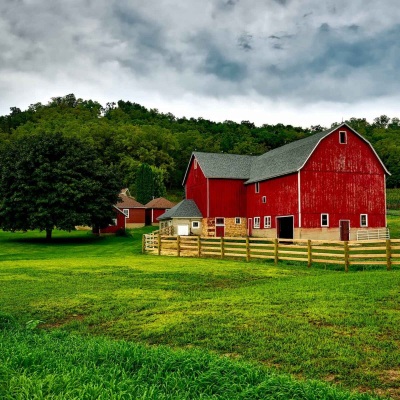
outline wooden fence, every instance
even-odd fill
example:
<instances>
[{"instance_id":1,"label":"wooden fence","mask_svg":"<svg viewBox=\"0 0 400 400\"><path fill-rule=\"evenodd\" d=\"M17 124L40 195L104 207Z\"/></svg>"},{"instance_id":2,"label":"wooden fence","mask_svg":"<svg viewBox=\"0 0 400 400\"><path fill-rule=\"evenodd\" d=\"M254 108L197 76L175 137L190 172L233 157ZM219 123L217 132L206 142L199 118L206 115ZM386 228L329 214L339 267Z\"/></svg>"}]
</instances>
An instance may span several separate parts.
<instances>
[{"instance_id":1,"label":"wooden fence","mask_svg":"<svg viewBox=\"0 0 400 400\"><path fill-rule=\"evenodd\" d=\"M369 241L327 241L296 239L291 240L275 239L265 239L249 237L241 238L234 238L226 237L216 238L193 236L173 236L153 235L152 240L143 235L143 252L149 252L160 255L167 255L197 257L243 258L249 261L253 259L272 259L276 264L281 260L305 262L310 267L315 263L343 265L346 273L351 265L381 265L390 270L393 265L400 265L400 240L393 239Z\"/></svg>"}]
</instances>

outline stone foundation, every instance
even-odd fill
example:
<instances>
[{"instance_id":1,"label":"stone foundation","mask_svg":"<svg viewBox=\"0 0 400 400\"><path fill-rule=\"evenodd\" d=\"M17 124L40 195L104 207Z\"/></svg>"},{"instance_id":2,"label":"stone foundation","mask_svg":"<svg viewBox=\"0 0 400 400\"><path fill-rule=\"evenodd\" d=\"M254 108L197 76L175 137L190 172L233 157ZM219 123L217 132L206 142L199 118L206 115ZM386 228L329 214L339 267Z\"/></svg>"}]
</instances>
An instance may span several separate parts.
<instances>
[{"instance_id":1,"label":"stone foundation","mask_svg":"<svg viewBox=\"0 0 400 400\"><path fill-rule=\"evenodd\" d=\"M247 235L247 225L246 218L241 218L240 224L236 224L236 218L225 218L224 235L226 237L243 237ZM210 237L216 236L215 218L203 218L202 225L201 236Z\"/></svg>"}]
</instances>

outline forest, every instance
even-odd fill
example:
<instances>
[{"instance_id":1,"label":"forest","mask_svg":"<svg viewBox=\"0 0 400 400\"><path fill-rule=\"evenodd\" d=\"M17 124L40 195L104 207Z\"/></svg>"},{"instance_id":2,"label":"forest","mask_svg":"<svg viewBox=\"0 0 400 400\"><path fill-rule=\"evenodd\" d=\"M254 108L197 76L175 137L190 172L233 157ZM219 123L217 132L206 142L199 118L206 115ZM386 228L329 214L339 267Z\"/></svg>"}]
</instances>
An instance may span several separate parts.
<instances>
[{"instance_id":1,"label":"forest","mask_svg":"<svg viewBox=\"0 0 400 400\"><path fill-rule=\"evenodd\" d=\"M181 193L182 187L182 180L192 151L219 152L257 155L320 131L338 126L342 122L335 122L329 128L318 125L305 128L282 124L257 126L250 121L235 122L227 120L223 122L215 122L200 118L177 118L173 114L160 112L156 109L149 109L137 103L122 100L102 105L94 100L85 100L78 98L72 93L65 96L51 98L48 104L34 103L24 110L11 106L9 115L0 116L0 150L10 141L25 135L33 135L43 133L59 133L68 137L78 137L96 148L98 157L108 164L117 168L121 177L121 186L129 187L131 193L136 194L136 185L138 172L145 165L150 166L158 181L162 181L169 192ZM392 118L382 115L369 122L364 118L352 118L346 122L371 143L391 174L387 181L387 186L391 188L400 187L400 119L396 117Z\"/></svg>"}]
</instances>

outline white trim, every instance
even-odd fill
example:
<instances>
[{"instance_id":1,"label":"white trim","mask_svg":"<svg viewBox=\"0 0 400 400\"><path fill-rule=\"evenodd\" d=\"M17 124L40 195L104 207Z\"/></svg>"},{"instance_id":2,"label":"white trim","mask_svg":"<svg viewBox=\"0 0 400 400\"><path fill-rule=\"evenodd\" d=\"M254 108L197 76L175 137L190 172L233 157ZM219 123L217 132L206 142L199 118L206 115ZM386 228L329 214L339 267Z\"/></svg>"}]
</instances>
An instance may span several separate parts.
<instances>
[{"instance_id":1,"label":"white trim","mask_svg":"<svg viewBox=\"0 0 400 400\"><path fill-rule=\"evenodd\" d=\"M300 171L298 171L298 225L300 229L302 227L301 212L301 186Z\"/></svg>"},{"instance_id":2,"label":"white trim","mask_svg":"<svg viewBox=\"0 0 400 400\"><path fill-rule=\"evenodd\" d=\"M220 226L225 226L225 218L223 217L216 217L215 220L215 224L216 228L218 226L222 227ZM221 223L217 223L217 219L221 219L224 221Z\"/></svg>"},{"instance_id":3,"label":"white trim","mask_svg":"<svg viewBox=\"0 0 400 400\"><path fill-rule=\"evenodd\" d=\"M260 182L255 182L255 192L257 195L260 191Z\"/></svg>"},{"instance_id":4,"label":"white trim","mask_svg":"<svg viewBox=\"0 0 400 400\"><path fill-rule=\"evenodd\" d=\"M385 227L387 227L387 203L386 186L386 176L384 173L384 198L385 214Z\"/></svg>"},{"instance_id":5,"label":"white trim","mask_svg":"<svg viewBox=\"0 0 400 400\"><path fill-rule=\"evenodd\" d=\"M129 219L130 213L130 212L129 208L123 208L122 211L127 219L128 217Z\"/></svg>"},{"instance_id":6,"label":"white trim","mask_svg":"<svg viewBox=\"0 0 400 400\"><path fill-rule=\"evenodd\" d=\"M341 237L341 222L344 221L348 221L349 225L349 241L351 238L351 227L350 220L348 219L340 219L339 222L339 239L342 240Z\"/></svg>"},{"instance_id":7,"label":"white trim","mask_svg":"<svg viewBox=\"0 0 400 400\"><path fill-rule=\"evenodd\" d=\"M262 203L265 204L266 204L267 200L266 196L262 196Z\"/></svg>"},{"instance_id":8,"label":"white trim","mask_svg":"<svg viewBox=\"0 0 400 400\"><path fill-rule=\"evenodd\" d=\"M283 215L277 216L275 217L276 233L276 238L278 238L279 240L278 233L278 225L277 221L279 218L283 218L292 217L293 219L293 239L295 235L294 228L295 230L295 221L293 213L292 215Z\"/></svg>"},{"instance_id":9,"label":"white trim","mask_svg":"<svg viewBox=\"0 0 400 400\"><path fill-rule=\"evenodd\" d=\"M154 221L154 210L152 207L151 212L151 225Z\"/></svg>"},{"instance_id":10,"label":"white trim","mask_svg":"<svg viewBox=\"0 0 400 400\"><path fill-rule=\"evenodd\" d=\"M251 224L251 231L253 228L252 218L247 218L247 236L250 236L250 232L251 233L249 228Z\"/></svg>"},{"instance_id":11,"label":"white trim","mask_svg":"<svg viewBox=\"0 0 400 400\"><path fill-rule=\"evenodd\" d=\"M256 229L260 229L261 222L260 217L254 217L254 221L253 228ZM256 224L256 221L258 221L258 224Z\"/></svg>"},{"instance_id":12,"label":"white trim","mask_svg":"<svg viewBox=\"0 0 400 400\"><path fill-rule=\"evenodd\" d=\"M339 144L347 144L347 131L342 131L344 130L340 131L339 129ZM340 134L344 133L344 140L342 143L341 139L342 135Z\"/></svg>"},{"instance_id":13,"label":"white trim","mask_svg":"<svg viewBox=\"0 0 400 400\"><path fill-rule=\"evenodd\" d=\"M272 221L271 216L264 216L264 229L270 229L271 227L271 223ZM269 223L266 222L269 220Z\"/></svg>"},{"instance_id":14,"label":"white trim","mask_svg":"<svg viewBox=\"0 0 400 400\"><path fill-rule=\"evenodd\" d=\"M207 218L209 218L209 214L210 214L209 210L210 206L209 195L209 178L205 178L207 179Z\"/></svg>"},{"instance_id":15,"label":"white trim","mask_svg":"<svg viewBox=\"0 0 400 400\"><path fill-rule=\"evenodd\" d=\"M364 228L368 227L368 214L360 214L360 227ZM364 215L365 217L365 223L363 226L362 221Z\"/></svg>"},{"instance_id":16,"label":"white trim","mask_svg":"<svg viewBox=\"0 0 400 400\"><path fill-rule=\"evenodd\" d=\"M240 225L241 223L241 217L235 217L235 225ZM239 222L237 222L238 219Z\"/></svg>"},{"instance_id":17,"label":"white trim","mask_svg":"<svg viewBox=\"0 0 400 400\"><path fill-rule=\"evenodd\" d=\"M199 229L200 227L200 221L192 221L191 224L191 228L194 229ZM194 224L197 224L197 226L194 226Z\"/></svg>"},{"instance_id":18,"label":"white trim","mask_svg":"<svg viewBox=\"0 0 400 400\"><path fill-rule=\"evenodd\" d=\"M329 213L321 213L320 216L320 226L323 227L329 227ZM327 220L327 222L325 226L323 223L323 216L326 216Z\"/></svg>"}]
</instances>

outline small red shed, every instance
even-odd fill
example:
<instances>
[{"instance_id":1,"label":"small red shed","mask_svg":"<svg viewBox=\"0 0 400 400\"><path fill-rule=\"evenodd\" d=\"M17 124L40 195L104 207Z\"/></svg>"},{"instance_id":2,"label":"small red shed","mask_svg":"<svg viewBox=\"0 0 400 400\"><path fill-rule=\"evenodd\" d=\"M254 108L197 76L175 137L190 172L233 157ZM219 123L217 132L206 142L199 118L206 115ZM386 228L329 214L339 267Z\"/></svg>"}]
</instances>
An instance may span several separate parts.
<instances>
[{"instance_id":1,"label":"small red shed","mask_svg":"<svg viewBox=\"0 0 400 400\"><path fill-rule=\"evenodd\" d=\"M123 212L126 218L126 228L141 227L145 225L145 215L146 207L127 194L126 191L122 191L119 196L120 200L116 205L117 208Z\"/></svg>"},{"instance_id":2,"label":"small red shed","mask_svg":"<svg viewBox=\"0 0 400 400\"><path fill-rule=\"evenodd\" d=\"M126 219L125 215L120 209L115 206L113 206L115 213L115 217L113 220L113 224L109 225L108 227L102 228L99 231L100 234L114 234L118 231L120 230L124 230L126 227Z\"/></svg>"},{"instance_id":3,"label":"small red shed","mask_svg":"<svg viewBox=\"0 0 400 400\"><path fill-rule=\"evenodd\" d=\"M159 225L157 218L176 205L176 204L162 197L160 197L152 200L145 205L146 209L146 225Z\"/></svg>"}]
</instances>

